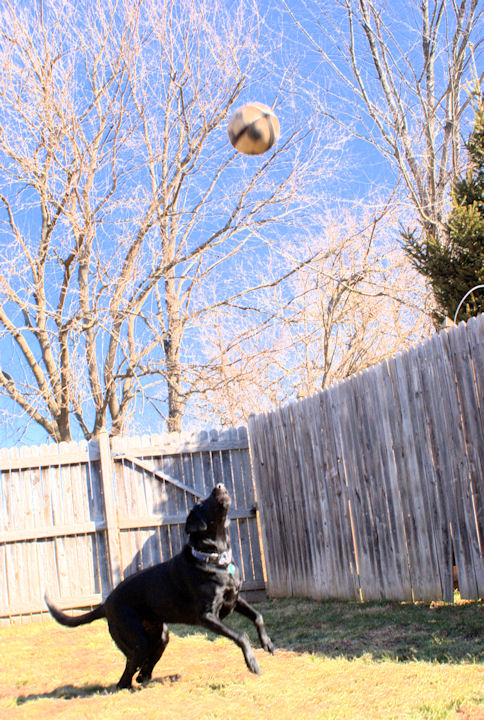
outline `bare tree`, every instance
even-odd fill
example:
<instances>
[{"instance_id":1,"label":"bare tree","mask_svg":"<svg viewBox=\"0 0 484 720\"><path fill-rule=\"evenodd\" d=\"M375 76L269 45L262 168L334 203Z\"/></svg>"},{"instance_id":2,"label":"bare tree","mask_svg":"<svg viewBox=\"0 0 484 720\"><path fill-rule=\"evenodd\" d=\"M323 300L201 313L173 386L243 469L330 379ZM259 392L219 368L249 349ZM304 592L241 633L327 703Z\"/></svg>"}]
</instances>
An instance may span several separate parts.
<instances>
[{"instance_id":1,"label":"bare tree","mask_svg":"<svg viewBox=\"0 0 484 720\"><path fill-rule=\"evenodd\" d=\"M478 89L483 77L481 69L478 73L483 9L477 0L420 0L397 5L379 0L339 0L329 5L318 0L303 0L293 12L289 0L282 0L306 41L320 56L323 70L334 79L326 83L330 96L336 81L339 97L327 100L326 111L338 122L352 129L354 134L371 142L396 169L398 177L403 183L424 233L430 242L442 242L442 233L450 184L461 169L462 126L473 90Z\"/></svg>"},{"instance_id":2,"label":"bare tree","mask_svg":"<svg viewBox=\"0 0 484 720\"><path fill-rule=\"evenodd\" d=\"M247 97L252 83L269 86L266 42L258 47L258 14L249 0L228 11L223 0L179 3L175 0L97 1L85 5L71 0L41 0L39 8L4 3L0 15L3 31L0 37L0 346L2 351L0 389L9 412L15 407L57 441L68 440L80 432L88 439L106 427L119 434L142 398L161 397L169 430L180 430L186 401L202 374L190 372L197 347L192 330L229 296L249 290L251 279L236 272L243 253L258 249L262 232L288 217L301 199L312 159L297 146L303 134L287 123L278 148L262 158L244 160L228 146L224 123L234 103ZM270 92L281 114L287 89L278 86ZM213 288L209 303L202 287Z\"/></svg>"},{"instance_id":3,"label":"bare tree","mask_svg":"<svg viewBox=\"0 0 484 720\"><path fill-rule=\"evenodd\" d=\"M258 324L245 325L245 336L242 328L249 307L242 314L239 308L224 308L218 323L206 328L204 345L212 350L215 360L209 365L211 376L207 394L199 398L200 413L228 426L245 422L251 413L265 412L293 398L309 396L404 349L426 337L431 330L427 292L423 280L411 266L403 251L392 239L397 231L399 214L388 204L379 211L371 210L365 205L330 213L320 220L320 234L294 244L286 244L284 250L293 269L283 283L267 283L267 293L262 303L259 295L257 306L251 309L259 319ZM312 261L296 267L293 255L299 257L306 252L312 253ZM238 325L237 333L228 330L234 323ZM280 277L280 270L273 270L274 276Z\"/></svg>"}]
</instances>

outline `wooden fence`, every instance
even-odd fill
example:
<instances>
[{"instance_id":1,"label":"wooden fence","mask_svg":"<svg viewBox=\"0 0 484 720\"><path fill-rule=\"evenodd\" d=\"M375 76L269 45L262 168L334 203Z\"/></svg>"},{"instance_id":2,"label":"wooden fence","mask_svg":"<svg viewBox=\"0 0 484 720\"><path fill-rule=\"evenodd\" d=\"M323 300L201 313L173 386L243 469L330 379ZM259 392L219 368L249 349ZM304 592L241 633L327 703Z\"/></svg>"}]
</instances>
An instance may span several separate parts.
<instances>
[{"instance_id":1,"label":"wooden fence","mask_svg":"<svg viewBox=\"0 0 484 720\"><path fill-rule=\"evenodd\" d=\"M453 598L453 566L455 562L461 594L466 598L484 597L484 315L436 336L404 355L397 356L314 397L249 420L249 437L264 541L269 594L276 596L303 595L324 598L423 600ZM23 621L44 611L43 589L63 608L83 608L99 602L120 578L177 553L184 541L183 525L189 508L218 482L224 482L233 497L231 533L235 558L242 570L245 591L263 589L264 578L246 429L228 431L111 440L105 435L93 442L0 451L0 623Z\"/></svg>"},{"instance_id":2,"label":"wooden fence","mask_svg":"<svg viewBox=\"0 0 484 720\"><path fill-rule=\"evenodd\" d=\"M484 315L439 334L408 352L386 361L311 398L249 420L249 439L261 516L269 594L275 596L299 595L323 598L422 600L453 600L453 566L455 562L461 595L465 598L484 597Z\"/></svg>"},{"instance_id":3,"label":"wooden fence","mask_svg":"<svg viewBox=\"0 0 484 720\"><path fill-rule=\"evenodd\" d=\"M44 589L61 608L83 608L100 602L119 580L135 571L166 559L180 550L186 539L183 528L187 513L197 499L206 496L217 482L223 482L232 496L231 533L234 557L242 572L245 592L265 588L246 428L220 432L111 439L105 434L96 441L0 451L0 624L27 620L45 610L43 599Z\"/></svg>"}]
</instances>

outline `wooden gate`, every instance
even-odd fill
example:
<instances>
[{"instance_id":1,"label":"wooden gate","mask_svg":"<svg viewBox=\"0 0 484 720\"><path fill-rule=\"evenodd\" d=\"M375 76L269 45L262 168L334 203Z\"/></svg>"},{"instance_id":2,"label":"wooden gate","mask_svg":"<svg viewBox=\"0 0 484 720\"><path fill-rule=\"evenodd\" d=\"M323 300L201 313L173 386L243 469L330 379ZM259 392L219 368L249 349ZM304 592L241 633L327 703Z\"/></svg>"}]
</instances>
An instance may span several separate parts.
<instances>
[{"instance_id":1,"label":"wooden gate","mask_svg":"<svg viewBox=\"0 0 484 720\"><path fill-rule=\"evenodd\" d=\"M0 624L27 620L45 611L43 594L46 589L52 600L64 609L84 608L100 602L119 580L138 570L167 559L180 550L185 542L184 525L187 514L198 498L207 496L215 484L224 482L231 496L231 535L234 557L241 570L244 592L264 589L264 580L256 510L246 429L218 432L109 439L106 433L91 443L55 445L0 452Z\"/></svg>"},{"instance_id":2,"label":"wooden gate","mask_svg":"<svg viewBox=\"0 0 484 720\"><path fill-rule=\"evenodd\" d=\"M112 439L114 471L120 563L124 577L141 569L163 561L180 551L186 541L184 526L188 512L196 501L207 496L215 484L222 482L227 488L232 500L229 516L231 520L231 539L234 558L242 573L244 592L264 589L263 572L255 501L246 428L220 433L216 432L187 436L165 436L162 455L156 437L140 443L139 439Z\"/></svg>"}]
</instances>

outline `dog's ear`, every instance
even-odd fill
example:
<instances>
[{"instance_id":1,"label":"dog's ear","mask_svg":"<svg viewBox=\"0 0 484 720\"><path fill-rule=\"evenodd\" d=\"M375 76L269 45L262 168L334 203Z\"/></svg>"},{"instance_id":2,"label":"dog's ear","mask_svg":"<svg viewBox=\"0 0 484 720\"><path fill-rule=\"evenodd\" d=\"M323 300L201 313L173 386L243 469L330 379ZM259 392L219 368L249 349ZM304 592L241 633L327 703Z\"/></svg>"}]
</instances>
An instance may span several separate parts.
<instances>
[{"instance_id":1,"label":"dog's ear","mask_svg":"<svg viewBox=\"0 0 484 720\"><path fill-rule=\"evenodd\" d=\"M201 506L198 504L194 506L194 507L189 514L186 521L185 528L185 532L190 535L191 533L204 532L207 528L207 524L202 514L201 510Z\"/></svg>"}]
</instances>

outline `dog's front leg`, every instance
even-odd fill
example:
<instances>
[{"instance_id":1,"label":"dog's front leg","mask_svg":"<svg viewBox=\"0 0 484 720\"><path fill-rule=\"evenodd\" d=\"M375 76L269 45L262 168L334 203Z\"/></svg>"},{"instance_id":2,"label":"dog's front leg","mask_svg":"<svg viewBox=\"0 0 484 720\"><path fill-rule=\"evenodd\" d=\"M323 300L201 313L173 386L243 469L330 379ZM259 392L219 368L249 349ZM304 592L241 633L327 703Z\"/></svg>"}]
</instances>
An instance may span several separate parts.
<instances>
[{"instance_id":1,"label":"dog's front leg","mask_svg":"<svg viewBox=\"0 0 484 720\"><path fill-rule=\"evenodd\" d=\"M243 598L239 597L234 610L240 614L253 622L257 629L261 646L264 650L274 655L274 647L272 642L267 633L262 615L255 610L250 604L246 602Z\"/></svg>"},{"instance_id":2,"label":"dog's front leg","mask_svg":"<svg viewBox=\"0 0 484 720\"><path fill-rule=\"evenodd\" d=\"M228 638L237 644L241 649L244 655L245 661L247 666L250 671L256 674L260 674L260 669L250 644L248 636L233 629L220 620L214 613L210 612L201 616L200 620L202 625L213 632Z\"/></svg>"}]
</instances>

